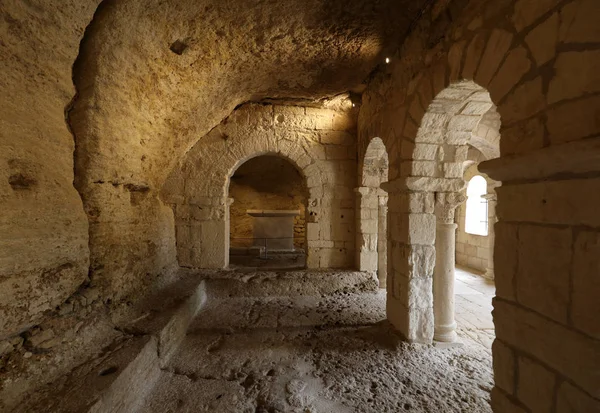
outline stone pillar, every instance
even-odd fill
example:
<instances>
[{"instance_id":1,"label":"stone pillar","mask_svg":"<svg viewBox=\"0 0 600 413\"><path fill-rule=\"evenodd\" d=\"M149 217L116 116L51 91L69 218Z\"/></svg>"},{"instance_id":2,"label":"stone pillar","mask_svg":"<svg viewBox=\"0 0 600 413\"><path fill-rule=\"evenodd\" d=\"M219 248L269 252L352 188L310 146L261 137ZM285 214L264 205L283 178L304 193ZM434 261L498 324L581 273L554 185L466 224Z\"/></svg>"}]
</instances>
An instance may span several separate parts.
<instances>
[{"instance_id":1,"label":"stone pillar","mask_svg":"<svg viewBox=\"0 0 600 413\"><path fill-rule=\"evenodd\" d=\"M379 202L376 188L364 187L360 187L355 189L357 196L356 203L357 207L356 244L356 266L359 271L376 271L378 262L377 251L378 227L378 206Z\"/></svg>"},{"instance_id":2,"label":"stone pillar","mask_svg":"<svg viewBox=\"0 0 600 413\"><path fill-rule=\"evenodd\" d=\"M386 288L387 284L387 244L388 240L387 233L387 217L388 209L387 205L388 201L388 194L378 194L378 228L377 251L378 256L377 271L379 282L379 288Z\"/></svg>"},{"instance_id":3,"label":"stone pillar","mask_svg":"<svg viewBox=\"0 0 600 413\"><path fill-rule=\"evenodd\" d=\"M499 184L493 185L488 182L488 193L483 198L487 200L488 216L488 240L489 244L487 264L486 271L484 275L485 278L492 280L494 279L494 257L495 235L495 229L494 227L497 220L496 215L496 209L497 197L495 189Z\"/></svg>"},{"instance_id":4,"label":"stone pillar","mask_svg":"<svg viewBox=\"0 0 600 413\"><path fill-rule=\"evenodd\" d=\"M456 207L466 200L465 196L459 193L437 193L435 209L436 219L436 236L435 245L436 255L433 279L434 338L434 340L442 342L453 342L457 339L456 333L454 287L455 279L455 233L457 226L454 222L454 214Z\"/></svg>"}]
</instances>

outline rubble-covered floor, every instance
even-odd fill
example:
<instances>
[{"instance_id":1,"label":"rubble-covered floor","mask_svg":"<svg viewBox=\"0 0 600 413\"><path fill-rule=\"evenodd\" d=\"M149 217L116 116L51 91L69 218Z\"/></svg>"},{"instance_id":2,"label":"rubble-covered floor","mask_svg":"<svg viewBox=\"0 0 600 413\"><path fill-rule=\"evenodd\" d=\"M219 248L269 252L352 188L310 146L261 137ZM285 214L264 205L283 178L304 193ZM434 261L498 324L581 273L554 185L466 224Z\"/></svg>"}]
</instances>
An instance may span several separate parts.
<instances>
[{"instance_id":1,"label":"rubble-covered floor","mask_svg":"<svg viewBox=\"0 0 600 413\"><path fill-rule=\"evenodd\" d=\"M147 413L190 412L303 412L490 412L489 393L493 385L490 351L483 342L459 327L463 347L443 348L402 342L393 332L385 320L385 292L374 288L372 284L351 284L331 293L299 292L304 295L286 294L298 288L297 284L290 288L281 286L287 280L276 280L263 274L246 273L245 279L207 280L208 302L193 322L179 350L162 371L160 379L138 411ZM261 288L261 277L265 277L266 288Z\"/></svg>"}]
</instances>

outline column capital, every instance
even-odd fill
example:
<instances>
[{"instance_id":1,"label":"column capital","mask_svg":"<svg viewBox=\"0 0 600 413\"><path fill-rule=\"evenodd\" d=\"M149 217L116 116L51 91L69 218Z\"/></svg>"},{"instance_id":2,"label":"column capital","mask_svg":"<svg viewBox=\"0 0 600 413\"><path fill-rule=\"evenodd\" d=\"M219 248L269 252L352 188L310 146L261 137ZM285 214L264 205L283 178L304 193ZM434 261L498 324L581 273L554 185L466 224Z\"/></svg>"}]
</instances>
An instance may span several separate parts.
<instances>
[{"instance_id":1,"label":"column capital","mask_svg":"<svg viewBox=\"0 0 600 413\"><path fill-rule=\"evenodd\" d=\"M456 208L466 200L466 196L458 192L437 192L435 195L435 205L434 209L438 222L448 224L454 223L454 212Z\"/></svg>"}]
</instances>

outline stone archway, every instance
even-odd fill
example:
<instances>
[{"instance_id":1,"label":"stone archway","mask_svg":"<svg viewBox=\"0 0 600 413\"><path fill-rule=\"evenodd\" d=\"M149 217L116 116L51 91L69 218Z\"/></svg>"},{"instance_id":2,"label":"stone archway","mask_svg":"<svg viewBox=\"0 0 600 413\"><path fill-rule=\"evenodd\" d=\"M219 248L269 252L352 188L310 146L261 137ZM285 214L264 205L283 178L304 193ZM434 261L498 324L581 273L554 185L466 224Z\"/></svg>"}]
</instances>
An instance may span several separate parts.
<instances>
[{"instance_id":1,"label":"stone archway","mask_svg":"<svg viewBox=\"0 0 600 413\"><path fill-rule=\"evenodd\" d=\"M327 112L314 109L310 117L306 115L303 108L299 109L281 106L259 105L245 105L234 112L229 118L203 138L191 149L183 163L169 178L162 194L164 201L174 206L178 261L181 266L199 268L224 268L228 266L229 243L229 198L228 193L229 179L240 165L252 158L263 155L274 155L284 158L294 165L304 176L308 192L306 223L307 253L307 268L349 268L354 257L354 215L352 197L352 180L356 179L356 167L350 163L353 145L328 145L335 139L353 142L343 131L323 128L312 132L326 138L319 140L308 134L300 134L288 129L288 122L306 123ZM265 122L265 118L274 126L266 128L256 128L257 122ZM331 151L337 148L344 149L341 154Z\"/></svg>"},{"instance_id":2,"label":"stone archway","mask_svg":"<svg viewBox=\"0 0 600 413\"><path fill-rule=\"evenodd\" d=\"M361 173L359 187L355 190L357 194L357 253L356 264L358 269L362 271L377 271L380 288L387 288L387 193L381 189L381 184L388 180L389 163L387 151L384 143L379 137L375 137L368 144L360 168Z\"/></svg>"}]
</instances>

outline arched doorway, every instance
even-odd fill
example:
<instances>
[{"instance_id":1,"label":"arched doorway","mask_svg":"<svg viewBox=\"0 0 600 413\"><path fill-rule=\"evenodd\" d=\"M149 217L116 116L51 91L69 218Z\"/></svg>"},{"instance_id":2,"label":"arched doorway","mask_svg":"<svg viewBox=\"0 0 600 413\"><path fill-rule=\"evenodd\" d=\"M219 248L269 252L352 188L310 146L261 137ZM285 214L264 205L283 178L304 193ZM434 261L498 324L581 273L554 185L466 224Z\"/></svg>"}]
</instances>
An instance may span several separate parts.
<instances>
[{"instance_id":1,"label":"arched doorway","mask_svg":"<svg viewBox=\"0 0 600 413\"><path fill-rule=\"evenodd\" d=\"M262 155L247 160L236 169L229 181L230 217L230 266L235 267L288 268L304 268L306 264L306 206L308 197L305 178L293 164L280 156Z\"/></svg>"},{"instance_id":2,"label":"arched doorway","mask_svg":"<svg viewBox=\"0 0 600 413\"><path fill-rule=\"evenodd\" d=\"M483 147L476 132L485 115L492 112L499 121L495 107L488 92L473 81L461 81L453 83L438 93L425 110L413 141L405 142L401 155L400 179L386 185L391 198L390 203L399 204L401 213L391 214L402 234L393 245L392 257L401 257L392 266L396 280L391 294L388 298L388 308L406 309L390 319L410 340L428 342L432 340L443 342L456 342L455 297L455 248L457 224L455 218L456 209L466 201L464 173L465 164L474 148Z\"/></svg>"},{"instance_id":3,"label":"arched doorway","mask_svg":"<svg viewBox=\"0 0 600 413\"><path fill-rule=\"evenodd\" d=\"M381 189L381 183L388 181L389 163L387 151L384 143L379 137L375 137L370 142L365 152L361 170L360 187L356 189L357 195L357 269L364 271L376 271L380 288L386 288L387 282L387 203L388 197L386 192Z\"/></svg>"}]
</instances>

